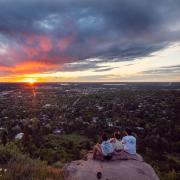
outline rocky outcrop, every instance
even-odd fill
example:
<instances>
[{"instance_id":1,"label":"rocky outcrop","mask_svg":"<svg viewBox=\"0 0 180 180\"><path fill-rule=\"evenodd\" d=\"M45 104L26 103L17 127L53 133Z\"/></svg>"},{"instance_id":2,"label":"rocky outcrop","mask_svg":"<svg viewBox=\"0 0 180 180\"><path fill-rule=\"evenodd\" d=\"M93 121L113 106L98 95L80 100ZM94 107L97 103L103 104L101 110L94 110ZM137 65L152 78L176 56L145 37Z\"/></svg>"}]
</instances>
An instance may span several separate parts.
<instances>
[{"instance_id":1,"label":"rocky outcrop","mask_svg":"<svg viewBox=\"0 0 180 180\"><path fill-rule=\"evenodd\" d=\"M82 160L74 161L66 165L64 169L65 175L65 180L95 180L99 179L106 180L159 180L158 176L156 174L153 169L150 165L143 161L137 160L118 160L104 161L94 160L92 159L92 155L90 152L87 157L87 160Z\"/></svg>"}]
</instances>

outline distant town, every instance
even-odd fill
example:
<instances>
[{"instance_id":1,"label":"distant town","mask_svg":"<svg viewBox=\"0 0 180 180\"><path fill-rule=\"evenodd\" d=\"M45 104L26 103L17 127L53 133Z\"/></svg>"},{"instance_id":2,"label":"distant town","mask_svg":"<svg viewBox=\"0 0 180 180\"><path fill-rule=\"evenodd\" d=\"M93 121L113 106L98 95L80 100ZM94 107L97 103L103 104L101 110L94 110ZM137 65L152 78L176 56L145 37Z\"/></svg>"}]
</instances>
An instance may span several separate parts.
<instances>
[{"instance_id":1,"label":"distant town","mask_svg":"<svg viewBox=\"0 0 180 180\"><path fill-rule=\"evenodd\" d=\"M154 165L158 165L159 171L164 171L164 169L172 169L179 170L179 164L178 153L180 149L179 138L180 140L180 83L56 83L34 84L34 85L23 83L11 84L5 83L0 85L0 127L1 143L5 145L11 142L16 143L22 153L28 154L31 158L40 159L52 164L60 161L62 163L81 158L84 151L90 150L94 143L98 141L98 136L105 131L111 135L116 128L122 131L125 127L130 127L133 131L138 141L138 151L146 157L147 156L147 161ZM76 145L73 138L80 140L80 144ZM163 162L168 162L164 168ZM71 146L71 151L66 150Z\"/></svg>"}]
</instances>

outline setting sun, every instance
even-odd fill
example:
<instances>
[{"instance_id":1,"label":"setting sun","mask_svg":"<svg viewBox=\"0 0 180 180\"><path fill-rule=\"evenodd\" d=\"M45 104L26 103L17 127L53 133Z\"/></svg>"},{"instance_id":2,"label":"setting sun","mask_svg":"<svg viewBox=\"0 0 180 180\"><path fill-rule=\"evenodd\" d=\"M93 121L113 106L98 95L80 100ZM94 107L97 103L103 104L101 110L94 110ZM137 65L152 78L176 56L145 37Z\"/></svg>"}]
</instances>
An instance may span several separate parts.
<instances>
[{"instance_id":1,"label":"setting sun","mask_svg":"<svg viewBox=\"0 0 180 180\"><path fill-rule=\"evenodd\" d=\"M30 84L30 85L34 85L35 82L36 84L37 80L33 78L28 78L23 81L26 82Z\"/></svg>"}]
</instances>

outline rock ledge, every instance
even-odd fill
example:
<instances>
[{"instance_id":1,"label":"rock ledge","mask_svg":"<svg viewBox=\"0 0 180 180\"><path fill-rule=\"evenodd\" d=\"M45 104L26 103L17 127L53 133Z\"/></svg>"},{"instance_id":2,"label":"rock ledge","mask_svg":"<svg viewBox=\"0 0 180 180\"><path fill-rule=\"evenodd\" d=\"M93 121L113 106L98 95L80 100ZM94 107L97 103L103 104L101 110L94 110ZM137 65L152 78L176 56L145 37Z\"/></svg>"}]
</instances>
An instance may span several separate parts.
<instances>
[{"instance_id":1,"label":"rock ledge","mask_svg":"<svg viewBox=\"0 0 180 180\"><path fill-rule=\"evenodd\" d=\"M100 172L101 176L102 177L98 179L105 180L159 180L158 176L156 174L153 169L150 165L143 161L131 160L121 160L107 161L103 161L93 160L92 158L92 154L88 152L87 159L88 160L82 160L74 161L68 164L64 167L65 176L65 180L97 180L97 173Z\"/></svg>"}]
</instances>

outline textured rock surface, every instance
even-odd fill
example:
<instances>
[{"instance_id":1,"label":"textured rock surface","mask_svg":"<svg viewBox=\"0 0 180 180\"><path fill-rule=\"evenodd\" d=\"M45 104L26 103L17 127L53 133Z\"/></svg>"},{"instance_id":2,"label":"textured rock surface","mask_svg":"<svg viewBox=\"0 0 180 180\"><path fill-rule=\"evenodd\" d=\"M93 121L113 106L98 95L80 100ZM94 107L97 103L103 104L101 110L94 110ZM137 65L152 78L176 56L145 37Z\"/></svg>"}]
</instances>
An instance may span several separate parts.
<instances>
[{"instance_id":1,"label":"textured rock surface","mask_svg":"<svg viewBox=\"0 0 180 180\"><path fill-rule=\"evenodd\" d=\"M101 172L102 175L100 179L105 180L159 180L159 179L153 169L150 165L142 161L132 160L121 160L107 161L103 161L93 160L91 156L93 155L88 153L88 157L86 161L84 160L74 161L66 165L64 169L65 171L65 180L97 180L97 172Z\"/></svg>"}]
</instances>

